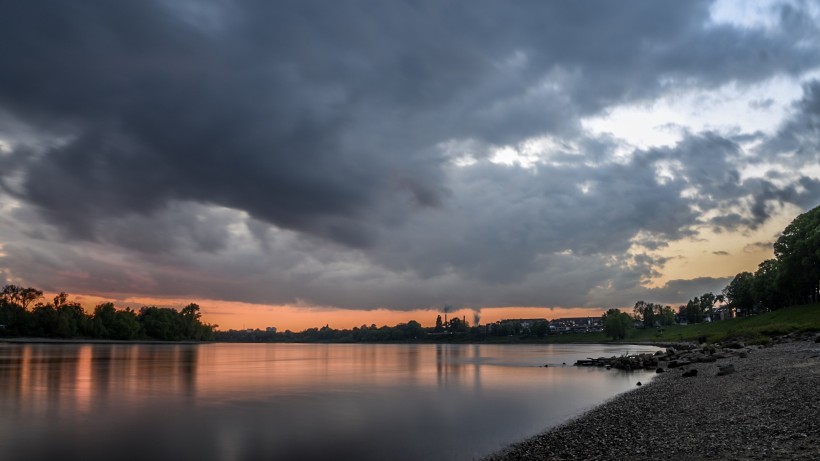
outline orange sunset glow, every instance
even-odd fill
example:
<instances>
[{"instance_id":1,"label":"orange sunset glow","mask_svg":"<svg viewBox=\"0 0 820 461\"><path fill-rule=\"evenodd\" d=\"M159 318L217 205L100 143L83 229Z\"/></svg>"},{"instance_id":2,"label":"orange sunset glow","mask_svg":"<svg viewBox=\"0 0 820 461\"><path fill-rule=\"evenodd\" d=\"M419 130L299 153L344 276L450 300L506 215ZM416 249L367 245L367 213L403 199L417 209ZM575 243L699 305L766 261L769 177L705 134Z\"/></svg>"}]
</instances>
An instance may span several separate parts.
<instances>
[{"instance_id":1,"label":"orange sunset glow","mask_svg":"<svg viewBox=\"0 0 820 461\"><path fill-rule=\"evenodd\" d=\"M433 327L437 315L445 316L444 310L424 309L401 311L385 309L365 310L322 308L307 308L303 306L269 306L247 303L218 301L205 299L197 300L139 297L128 298L121 302L111 298L85 295L78 295L71 297L82 305L87 312L92 312L96 304L112 301L123 307L127 306L136 309L143 306L152 305L179 308L191 302L199 304L202 310L202 318L204 322L218 325L220 330L237 329L264 329L268 327L275 327L280 331L288 330L297 331L328 325L336 329L348 329L365 325L390 326L414 320L426 327ZM474 310L469 308L447 310L446 316L464 318L473 326L477 311L482 324L492 323L505 319L528 318L541 318L549 320L565 317L600 317L605 310L597 308L494 307ZM45 297L52 297L53 293L46 293Z\"/></svg>"}]
</instances>

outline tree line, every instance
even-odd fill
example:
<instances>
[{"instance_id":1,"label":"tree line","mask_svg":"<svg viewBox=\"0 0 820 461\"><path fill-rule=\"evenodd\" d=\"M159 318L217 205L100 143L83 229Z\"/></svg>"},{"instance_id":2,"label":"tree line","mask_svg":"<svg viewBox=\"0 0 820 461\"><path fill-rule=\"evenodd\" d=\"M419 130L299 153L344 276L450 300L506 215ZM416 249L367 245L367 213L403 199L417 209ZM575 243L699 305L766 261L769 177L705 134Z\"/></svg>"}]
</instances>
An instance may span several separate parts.
<instances>
[{"instance_id":1,"label":"tree line","mask_svg":"<svg viewBox=\"0 0 820 461\"><path fill-rule=\"evenodd\" d=\"M741 315L749 315L779 309L787 306L820 302L820 205L794 219L785 229L782 234L774 243L774 258L762 261L755 272L740 272L724 290L728 306Z\"/></svg>"},{"instance_id":2,"label":"tree line","mask_svg":"<svg viewBox=\"0 0 820 461\"><path fill-rule=\"evenodd\" d=\"M718 294L709 292L689 300L686 305L681 305L676 312L669 306L639 301L635 304L632 316L617 309L609 309L603 316L604 333L615 339L624 339L636 322L645 327L665 326L683 322L700 323L708 319L715 320L718 307L729 312L733 316L749 316L794 305L820 302L820 205L794 219L773 244L775 258L762 261L755 272L741 272Z\"/></svg>"},{"instance_id":3,"label":"tree line","mask_svg":"<svg viewBox=\"0 0 820 461\"><path fill-rule=\"evenodd\" d=\"M288 330L280 332L269 330L252 329L220 331L216 332L216 340L226 342L294 342L305 343L320 342L343 343L376 342L398 342L418 340L424 337L428 330L415 320L405 323L401 323L392 327L388 326L364 325L350 329L335 329L327 325L320 328L310 328L297 332Z\"/></svg>"},{"instance_id":4,"label":"tree line","mask_svg":"<svg viewBox=\"0 0 820 461\"><path fill-rule=\"evenodd\" d=\"M69 300L67 293L60 293L48 302L43 302L43 292L33 288L26 288L15 285L6 285L0 292L0 336L12 336L58 338L74 338L132 340L148 339L174 341L185 340L213 340L215 325L206 324L201 321L200 307L192 302L180 310L148 306L135 310L129 308L117 309L111 302L99 303L89 315L78 302Z\"/></svg>"},{"instance_id":5,"label":"tree line","mask_svg":"<svg viewBox=\"0 0 820 461\"><path fill-rule=\"evenodd\" d=\"M232 342L305 342L352 343L419 342L478 342L490 340L493 338L507 340L512 336L518 339L541 338L549 334L549 325L547 321L537 322L524 330L520 324L499 322L491 325L471 325L465 318L453 317L445 321L438 314L433 327L425 327L415 320L390 326L363 325L349 329L335 329L327 325L320 328L310 328L299 332L252 329L217 331L215 337L217 341Z\"/></svg>"}]
</instances>

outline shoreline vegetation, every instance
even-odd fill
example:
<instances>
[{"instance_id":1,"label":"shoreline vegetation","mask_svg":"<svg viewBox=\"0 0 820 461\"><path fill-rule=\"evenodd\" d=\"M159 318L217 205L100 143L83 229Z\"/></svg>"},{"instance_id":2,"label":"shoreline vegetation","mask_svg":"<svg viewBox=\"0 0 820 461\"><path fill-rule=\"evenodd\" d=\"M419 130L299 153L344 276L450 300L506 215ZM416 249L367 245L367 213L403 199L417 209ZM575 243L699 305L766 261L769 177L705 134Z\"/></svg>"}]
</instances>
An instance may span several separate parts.
<instances>
[{"instance_id":1,"label":"shoreline vegetation","mask_svg":"<svg viewBox=\"0 0 820 461\"><path fill-rule=\"evenodd\" d=\"M309 343L340 344L355 342L370 342L378 344L435 344L439 343L468 344L644 344L664 347L685 344L689 345L722 343L734 341L742 341L750 345L767 345L779 336L806 334L820 331L820 303L784 308L759 315L706 323L687 325L674 325L661 328L640 328L632 330L625 339L613 339L600 332L588 333L551 334L540 337L533 335L499 336L485 335L443 335L427 336L422 333L415 337L365 341L304 340L300 341L271 340L263 336L254 341L239 341L223 340L217 332L214 337L182 339L166 339L142 335L133 338L53 337L3 334L0 329L0 342L31 343L158 343L184 343L193 344L213 342L269 342L284 343L288 342ZM382 332L402 328L405 323L394 327L379 327ZM254 333L265 335L265 331L255 330ZM191 318L189 313L189 319L198 321L198 317Z\"/></svg>"},{"instance_id":2,"label":"shoreline vegetation","mask_svg":"<svg viewBox=\"0 0 820 461\"><path fill-rule=\"evenodd\" d=\"M7 338L28 342L52 342L56 340L65 342L130 341L202 341L213 340L215 326L203 323L201 319L200 307L192 302L180 310L146 305L138 310L118 309L110 302L98 304L90 315L77 301L69 300L67 293L61 292L49 302L42 302L43 294L41 290L6 284L0 291L0 340Z\"/></svg>"},{"instance_id":3,"label":"shoreline vegetation","mask_svg":"<svg viewBox=\"0 0 820 461\"><path fill-rule=\"evenodd\" d=\"M513 335L490 335L476 328L472 331L464 329L460 332L437 334L413 321L391 327L364 327L351 330L310 329L300 333L285 332L279 333L257 330L226 332L214 331L214 326L199 322L199 307L193 303L180 312L170 308L145 307L139 311L115 310L107 303L92 316L77 312L79 305L68 308L75 316L75 325L63 328L75 333L50 335L21 334L15 329L0 326L0 342L37 343L164 343L168 342L187 343L217 342L334 343L423 344L432 343L477 344L643 344L664 346L679 343L711 343L738 340L751 344L765 345L771 342L771 338L784 335L820 331L820 303L788 307L756 315L706 323L631 329L624 338L615 339L602 332L551 334L536 335L529 332ZM78 331L92 331L107 327L103 334L114 332L113 337L96 336L92 334L78 335ZM60 308L40 308L55 317ZM51 322L59 328L58 320Z\"/></svg>"}]
</instances>

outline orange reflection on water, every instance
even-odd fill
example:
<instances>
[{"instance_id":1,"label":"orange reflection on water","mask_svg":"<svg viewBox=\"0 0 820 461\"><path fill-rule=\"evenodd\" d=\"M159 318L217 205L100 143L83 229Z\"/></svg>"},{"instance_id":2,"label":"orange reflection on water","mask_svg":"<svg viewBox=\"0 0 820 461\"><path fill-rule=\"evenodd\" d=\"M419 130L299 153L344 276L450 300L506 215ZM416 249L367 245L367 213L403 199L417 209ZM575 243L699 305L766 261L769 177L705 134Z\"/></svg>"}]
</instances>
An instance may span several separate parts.
<instances>
[{"instance_id":1,"label":"orange reflection on water","mask_svg":"<svg viewBox=\"0 0 820 461\"><path fill-rule=\"evenodd\" d=\"M84 413L88 413L91 409L92 391L92 369L91 365L92 355L91 347L85 346L79 349L78 354L75 393L76 405L78 410Z\"/></svg>"}]
</instances>

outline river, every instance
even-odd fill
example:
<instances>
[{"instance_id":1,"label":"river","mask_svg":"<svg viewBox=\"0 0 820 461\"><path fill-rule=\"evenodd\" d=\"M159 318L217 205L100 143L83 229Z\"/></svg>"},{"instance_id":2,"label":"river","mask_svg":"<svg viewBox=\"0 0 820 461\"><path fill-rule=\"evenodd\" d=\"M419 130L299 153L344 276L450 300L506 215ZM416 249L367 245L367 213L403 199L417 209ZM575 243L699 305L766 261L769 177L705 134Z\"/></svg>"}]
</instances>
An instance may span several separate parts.
<instances>
[{"instance_id":1,"label":"river","mask_svg":"<svg viewBox=\"0 0 820 461\"><path fill-rule=\"evenodd\" d=\"M489 454L513 442L545 430L651 378L653 373L571 367L576 359L656 351L650 346L604 345L518 345L216 344L0 344L0 459L11 461L36 460L166 460L229 461L264 460L470 460Z\"/></svg>"}]
</instances>

